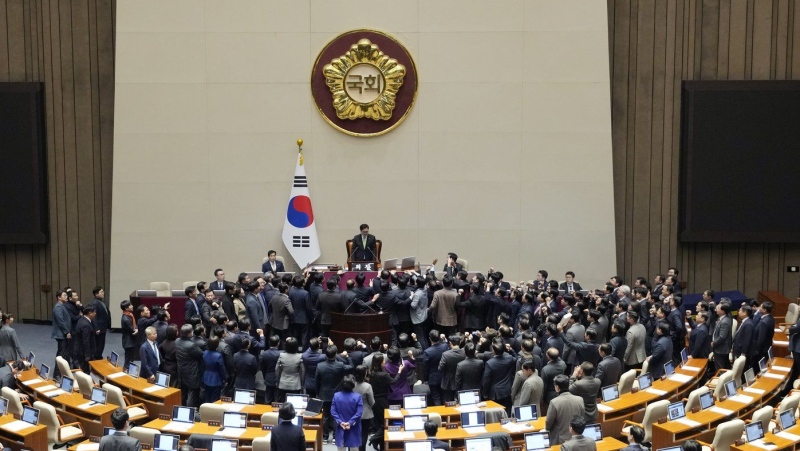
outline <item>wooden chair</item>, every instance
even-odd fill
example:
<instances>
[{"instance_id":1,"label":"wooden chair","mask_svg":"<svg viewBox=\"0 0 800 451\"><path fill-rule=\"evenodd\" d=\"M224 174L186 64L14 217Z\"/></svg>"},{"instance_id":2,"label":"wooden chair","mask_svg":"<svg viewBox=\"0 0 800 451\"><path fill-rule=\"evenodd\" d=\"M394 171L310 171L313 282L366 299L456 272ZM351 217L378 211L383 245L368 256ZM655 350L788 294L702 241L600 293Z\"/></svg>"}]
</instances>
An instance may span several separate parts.
<instances>
[{"instance_id":1,"label":"wooden chair","mask_svg":"<svg viewBox=\"0 0 800 451\"><path fill-rule=\"evenodd\" d=\"M379 270L382 268L381 252L382 248L382 241L376 239L376 245L375 243L376 251L375 259L376 261L376 269ZM347 239L345 245L346 243L347 257L347 264L352 262L351 258L353 254L354 250L354 243L352 239Z\"/></svg>"}]
</instances>

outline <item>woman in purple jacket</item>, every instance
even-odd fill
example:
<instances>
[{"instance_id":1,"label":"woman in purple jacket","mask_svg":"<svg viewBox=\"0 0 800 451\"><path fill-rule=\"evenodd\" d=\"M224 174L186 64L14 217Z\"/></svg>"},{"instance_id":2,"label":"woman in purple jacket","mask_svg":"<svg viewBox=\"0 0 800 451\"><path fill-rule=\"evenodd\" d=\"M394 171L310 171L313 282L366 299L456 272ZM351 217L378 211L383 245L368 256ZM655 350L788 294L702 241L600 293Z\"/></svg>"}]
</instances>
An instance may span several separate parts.
<instances>
[{"instance_id":1,"label":"woman in purple jacket","mask_svg":"<svg viewBox=\"0 0 800 451\"><path fill-rule=\"evenodd\" d=\"M339 451L343 451L346 448L357 449L361 444L361 419L363 412L363 401L361 395L353 391L355 386L355 379L353 375L347 375L343 377L341 384L341 391L334 394L331 406L331 414L336 423L335 436L335 442Z\"/></svg>"},{"instance_id":2,"label":"woman in purple jacket","mask_svg":"<svg viewBox=\"0 0 800 451\"><path fill-rule=\"evenodd\" d=\"M389 404L395 404L402 403L405 394L411 394L412 390L407 381L408 375L416 369L413 353L410 349L405 360L401 359L400 351L397 347L393 347L387 350L388 361L385 365L385 370L393 380L388 397Z\"/></svg>"}]
</instances>

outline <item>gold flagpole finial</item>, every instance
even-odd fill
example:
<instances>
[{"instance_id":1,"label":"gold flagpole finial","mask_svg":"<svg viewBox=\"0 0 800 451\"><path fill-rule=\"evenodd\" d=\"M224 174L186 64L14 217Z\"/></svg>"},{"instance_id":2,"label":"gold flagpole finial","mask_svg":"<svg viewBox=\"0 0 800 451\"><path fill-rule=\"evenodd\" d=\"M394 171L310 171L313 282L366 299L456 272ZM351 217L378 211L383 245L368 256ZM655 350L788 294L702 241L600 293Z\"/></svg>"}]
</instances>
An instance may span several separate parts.
<instances>
[{"instance_id":1,"label":"gold flagpole finial","mask_svg":"<svg viewBox=\"0 0 800 451\"><path fill-rule=\"evenodd\" d=\"M303 139L298 139L296 142L298 146L298 152L300 153L299 164L302 165L303 165L303 158L302 151Z\"/></svg>"}]
</instances>

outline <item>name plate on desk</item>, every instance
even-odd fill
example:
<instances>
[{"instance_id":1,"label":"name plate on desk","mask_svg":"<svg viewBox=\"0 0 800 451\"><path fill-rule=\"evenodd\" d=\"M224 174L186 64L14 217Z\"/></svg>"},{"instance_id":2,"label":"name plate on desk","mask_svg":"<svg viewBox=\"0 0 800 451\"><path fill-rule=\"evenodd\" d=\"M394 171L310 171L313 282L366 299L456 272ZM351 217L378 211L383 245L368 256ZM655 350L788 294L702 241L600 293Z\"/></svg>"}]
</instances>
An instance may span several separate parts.
<instances>
[{"instance_id":1,"label":"name plate on desk","mask_svg":"<svg viewBox=\"0 0 800 451\"><path fill-rule=\"evenodd\" d=\"M460 426L458 424L454 423L449 423L446 425L446 429L456 429Z\"/></svg>"},{"instance_id":2,"label":"name plate on desk","mask_svg":"<svg viewBox=\"0 0 800 451\"><path fill-rule=\"evenodd\" d=\"M375 264L374 262L350 262L350 271L365 271L369 272L376 271Z\"/></svg>"},{"instance_id":3,"label":"name plate on desk","mask_svg":"<svg viewBox=\"0 0 800 451\"><path fill-rule=\"evenodd\" d=\"M262 428L262 430L270 430L270 432L273 427L272 425L263 425Z\"/></svg>"},{"instance_id":4,"label":"name plate on desk","mask_svg":"<svg viewBox=\"0 0 800 451\"><path fill-rule=\"evenodd\" d=\"M388 429L389 432L394 432L402 430L400 426L389 426Z\"/></svg>"},{"instance_id":5,"label":"name plate on desk","mask_svg":"<svg viewBox=\"0 0 800 451\"><path fill-rule=\"evenodd\" d=\"M445 403L445 407L455 407L457 406L457 402L455 401L448 401L446 402Z\"/></svg>"}]
</instances>

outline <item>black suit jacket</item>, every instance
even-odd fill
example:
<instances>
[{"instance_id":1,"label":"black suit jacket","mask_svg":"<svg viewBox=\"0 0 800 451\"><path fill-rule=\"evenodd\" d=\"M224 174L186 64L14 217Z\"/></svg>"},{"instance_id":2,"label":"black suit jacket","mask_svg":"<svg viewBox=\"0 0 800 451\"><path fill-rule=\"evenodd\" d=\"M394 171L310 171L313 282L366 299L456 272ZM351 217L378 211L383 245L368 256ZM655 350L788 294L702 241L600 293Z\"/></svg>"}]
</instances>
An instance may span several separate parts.
<instances>
[{"instance_id":1,"label":"black suit jacket","mask_svg":"<svg viewBox=\"0 0 800 451\"><path fill-rule=\"evenodd\" d=\"M582 291L582 288L580 284L576 282L572 282L573 287L572 287L574 292ZM559 285L559 290L562 290L567 291L568 285L565 281Z\"/></svg>"},{"instance_id":2,"label":"black suit jacket","mask_svg":"<svg viewBox=\"0 0 800 451\"><path fill-rule=\"evenodd\" d=\"M11 388L12 390L16 390L16 380L11 369L10 365L6 364L0 367L0 388L5 387Z\"/></svg>"},{"instance_id":3,"label":"black suit jacket","mask_svg":"<svg viewBox=\"0 0 800 451\"><path fill-rule=\"evenodd\" d=\"M108 328L110 328L110 314L108 309L105 303L102 299L94 298L91 303L90 306L94 307L97 313L95 317L92 321L93 327L95 330L99 330L104 333L105 333Z\"/></svg>"},{"instance_id":4,"label":"black suit jacket","mask_svg":"<svg viewBox=\"0 0 800 451\"><path fill-rule=\"evenodd\" d=\"M95 355L95 336L94 329L90 320L86 316L81 316L76 324L75 331L75 336L73 336L73 355L75 360L82 361L90 359L91 357ZM144 335L143 330L139 332Z\"/></svg>"},{"instance_id":5,"label":"black suit jacket","mask_svg":"<svg viewBox=\"0 0 800 451\"><path fill-rule=\"evenodd\" d=\"M367 235L367 240L366 247L364 247L361 234L358 234L353 237L353 250L352 261L373 261L377 259L376 239L374 235L370 234Z\"/></svg>"},{"instance_id":6,"label":"black suit jacket","mask_svg":"<svg viewBox=\"0 0 800 451\"><path fill-rule=\"evenodd\" d=\"M302 428L293 424L289 421L280 420L278 425L274 426L271 432L270 447L270 451L305 451L305 436Z\"/></svg>"},{"instance_id":7,"label":"black suit jacket","mask_svg":"<svg viewBox=\"0 0 800 451\"><path fill-rule=\"evenodd\" d=\"M733 339L732 349L732 353L735 358L743 354L747 357L757 354L757 349L754 345L755 339L755 328L753 318L748 318L740 324Z\"/></svg>"},{"instance_id":8,"label":"black suit jacket","mask_svg":"<svg viewBox=\"0 0 800 451\"><path fill-rule=\"evenodd\" d=\"M775 322L773 316L771 315L763 315L760 320L756 323L755 330L755 334L756 342L755 351L759 357L766 356L769 348L772 344L774 335Z\"/></svg>"},{"instance_id":9,"label":"black suit jacket","mask_svg":"<svg viewBox=\"0 0 800 451\"><path fill-rule=\"evenodd\" d=\"M234 365L236 374L235 379L235 388L239 389L254 390L256 389L256 383L255 378L259 368L256 357L250 353L243 350L241 350L234 355Z\"/></svg>"},{"instance_id":10,"label":"black suit jacket","mask_svg":"<svg viewBox=\"0 0 800 451\"><path fill-rule=\"evenodd\" d=\"M481 388L482 378L485 364L481 359L475 358L467 358L457 364L456 377L456 390L472 390Z\"/></svg>"},{"instance_id":11,"label":"black suit jacket","mask_svg":"<svg viewBox=\"0 0 800 451\"><path fill-rule=\"evenodd\" d=\"M283 262L276 260L275 265L276 263L276 271L272 271L272 268L269 261L263 263L262 266L262 272L264 273L271 272L274 274L280 272L285 272L285 270Z\"/></svg>"}]
</instances>

